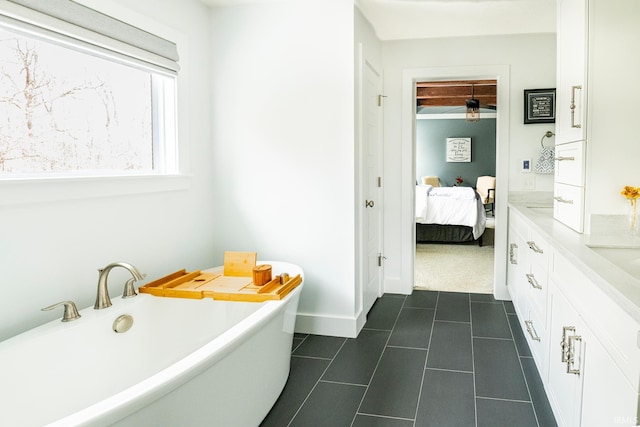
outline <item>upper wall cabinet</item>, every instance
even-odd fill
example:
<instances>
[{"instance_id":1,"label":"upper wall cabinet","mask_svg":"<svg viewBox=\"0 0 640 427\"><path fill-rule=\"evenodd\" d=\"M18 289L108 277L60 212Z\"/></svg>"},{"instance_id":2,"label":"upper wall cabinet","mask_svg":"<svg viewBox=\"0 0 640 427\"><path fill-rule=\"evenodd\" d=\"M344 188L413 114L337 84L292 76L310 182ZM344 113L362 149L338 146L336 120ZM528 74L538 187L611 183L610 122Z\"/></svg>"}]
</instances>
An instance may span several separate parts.
<instances>
[{"instance_id":1,"label":"upper wall cabinet","mask_svg":"<svg viewBox=\"0 0 640 427\"><path fill-rule=\"evenodd\" d=\"M587 84L586 80L587 68L587 45L588 41L587 26L588 0L558 0L557 7L557 94L556 144L578 141L585 139L586 100Z\"/></svg>"},{"instance_id":2,"label":"upper wall cabinet","mask_svg":"<svg viewBox=\"0 0 640 427\"><path fill-rule=\"evenodd\" d=\"M624 185L638 185L640 180L638 132L636 99L640 91L640 57L633 48L640 45L640 0L557 0L557 58L556 178L554 189L554 218L579 232L591 233L591 215L623 215L625 206L619 193Z\"/></svg>"},{"instance_id":3,"label":"upper wall cabinet","mask_svg":"<svg viewBox=\"0 0 640 427\"><path fill-rule=\"evenodd\" d=\"M583 232L584 222L584 183L585 165L583 153L586 140L587 119L586 109L588 85L587 79L588 41L588 0L558 0L557 5L557 102L555 175L554 196L554 218L578 232Z\"/></svg>"}]
</instances>

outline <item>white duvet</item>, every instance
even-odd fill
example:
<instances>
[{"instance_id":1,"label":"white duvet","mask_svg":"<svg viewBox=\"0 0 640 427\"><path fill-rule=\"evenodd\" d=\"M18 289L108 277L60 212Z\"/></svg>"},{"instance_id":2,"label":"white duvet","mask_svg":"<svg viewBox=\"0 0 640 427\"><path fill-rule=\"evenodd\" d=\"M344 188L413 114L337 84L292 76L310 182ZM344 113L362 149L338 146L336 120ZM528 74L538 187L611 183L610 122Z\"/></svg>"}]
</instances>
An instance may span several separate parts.
<instances>
[{"instance_id":1,"label":"white duvet","mask_svg":"<svg viewBox=\"0 0 640 427\"><path fill-rule=\"evenodd\" d=\"M416 185L416 222L428 224L461 225L472 227L474 239L479 238L484 232L486 221L486 215L484 206L477 196L475 190L469 187L434 187L430 185Z\"/></svg>"}]
</instances>

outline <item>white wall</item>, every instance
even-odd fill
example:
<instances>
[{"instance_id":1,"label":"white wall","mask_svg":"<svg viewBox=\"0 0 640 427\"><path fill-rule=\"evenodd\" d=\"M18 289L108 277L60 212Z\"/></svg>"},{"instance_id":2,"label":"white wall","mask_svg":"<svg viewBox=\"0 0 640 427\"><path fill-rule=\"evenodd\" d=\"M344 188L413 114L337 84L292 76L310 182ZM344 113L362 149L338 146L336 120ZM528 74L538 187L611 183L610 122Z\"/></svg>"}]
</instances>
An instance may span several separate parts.
<instances>
[{"instance_id":1,"label":"white wall","mask_svg":"<svg viewBox=\"0 0 640 427\"><path fill-rule=\"evenodd\" d=\"M354 90L353 3L343 0L313 0L302 2L290 0L265 4L218 7L213 9L211 22L213 62L211 70L213 110L211 117L214 154L210 165L215 183L215 213L226 220L213 223L216 231L215 248L217 254L227 250L257 251L259 258L289 261L300 265L305 273L305 284L300 303L296 329L303 332L343 335L355 335L355 243Z\"/></svg>"},{"instance_id":2,"label":"white wall","mask_svg":"<svg viewBox=\"0 0 640 427\"><path fill-rule=\"evenodd\" d=\"M465 38L467 37L383 42L383 49L386 103L384 124L385 130L385 188L385 254L387 258L385 265L385 289L389 292L394 292L412 282L413 278L403 265L408 265L403 258L402 229L403 225L402 206L402 186L411 185L403 181L402 167L412 167L403 164L401 143L406 132L402 122L402 96L403 70L443 67L490 67L495 65L508 68L510 77L510 91L508 105L499 105L497 109L508 108L510 120L508 124L509 142L508 191L530 190L553 191L553 176L520 173L521 158L535 158L540 149L540 139L547 130L553 130L553 125L523 124L523 89L555 87L555 34L543 34L539 35L515 35ZM536 182L528 188L524 179L533 177Z\"/></svg>"},{"instance_id":3,"label":"white wall","mask_svg":"<svg viewBox=\"0 0 640 427\"><path fill-rule=\"evenodd\" d=\"M588 86L587 149L588 155L585 208L587 215L622 215L627 213L628 203L620 194L625 185L640 186L640 140L638 129L636 100L640 92L640 55L629 53L640 41L640 32L638 25L640 18L640 2L635 1L613 2L597 1L590 5L590 25Z\"/></svg>"},{"instance_id":4,"label":"white wall","mask_svg":"<svg viewBox=\"0 0 640 427\"><path fill-rule=\"evenodd\" d=\"M50 320L62 317L62 308L52 312L40 312L41 308L63 300L73 300L81 307L92 306L96 295L98 269L114 261L130 262L151 278L157 278L182 268L190 270L214 265L219 261L213 224L221 221L220 213L215 208L211 142L210 135L209 65L208 10L198 2L189 0L164 1L160 8L155 0L84 0L86 4L132 24L178 42L181 69L179 83L180 142L183 146L182 159L193 174L186 188L172 191L134 194L137 190L125 181L107 196L101 195L106 183L93 181L82 183L91 196L79 199L69 199L69 186L62 183L51 186L46 190L29 186L29 194L32 201L8 205L9 195L27 192L27 187L4 183L0 188L0 340ZM109 286L112 297L121 294L127 275L123 269L114 269Z\"/></svg>"}]
</instances>

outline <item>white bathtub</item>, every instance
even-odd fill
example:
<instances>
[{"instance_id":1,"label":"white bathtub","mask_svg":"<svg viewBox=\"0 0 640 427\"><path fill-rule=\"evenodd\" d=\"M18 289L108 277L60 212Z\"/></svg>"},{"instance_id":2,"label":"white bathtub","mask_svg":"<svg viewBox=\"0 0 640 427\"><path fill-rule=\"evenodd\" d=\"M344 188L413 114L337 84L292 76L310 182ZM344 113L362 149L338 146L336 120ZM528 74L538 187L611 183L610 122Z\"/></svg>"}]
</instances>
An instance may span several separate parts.
<instances>
[{"instance_id":1,"label":"white bathtub","mask_svg":"<svg viewBox=\"0 0 640 427\"><path fill-rule=\"evenodd\" d=\"M77 425L160 426L257 426L268 412L284 387L289 371L292 340L298 301L302 284L281 301L253 303L154 297L144 293L130 299L113 298L113 307L101 310L80 310L81 318L72 322L53 321L0 343L0 426L73 426ZM134 317L133 327L125 333L113 333L112 322L123 313ZM302 274L301 268L289 263L262 261L272 265L274 273Z\"/></svg>"}]
</instances>

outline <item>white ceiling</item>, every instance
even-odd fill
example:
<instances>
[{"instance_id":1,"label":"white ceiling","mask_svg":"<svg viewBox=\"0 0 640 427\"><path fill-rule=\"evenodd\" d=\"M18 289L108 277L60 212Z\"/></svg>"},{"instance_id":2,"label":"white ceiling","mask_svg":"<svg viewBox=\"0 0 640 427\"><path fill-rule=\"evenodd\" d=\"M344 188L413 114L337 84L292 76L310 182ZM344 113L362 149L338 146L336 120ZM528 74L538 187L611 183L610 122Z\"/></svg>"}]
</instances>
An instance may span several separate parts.
<instances>
[{"instance_id":1,"label":"white ceiling","mask_svg":"<svg viewBox=\"0 0 640 427\"><path fill-rule=\"evenodd\" d=\"M556 24L556 0L355 0L362 12L373 25L379 38L386 40L445 37L538 33L554 33Z\"/></svg>"},{"instance_id":2,"label":"white ceiling","mask_svg":"<svg viewBox=\"0 0 640 427\"><path fill-rule=\"evenodd\" d=\"M507 34L546 33L554 33L556 22L556 0L353 0L376 30L378 37L383 40L391 40L442 37L473 36ZM257 3L280 2L284 0L199 0L210 6L227 6ZM289 1L308 1L306 0L285 0Z\"/></svg>"}]
</instances>

